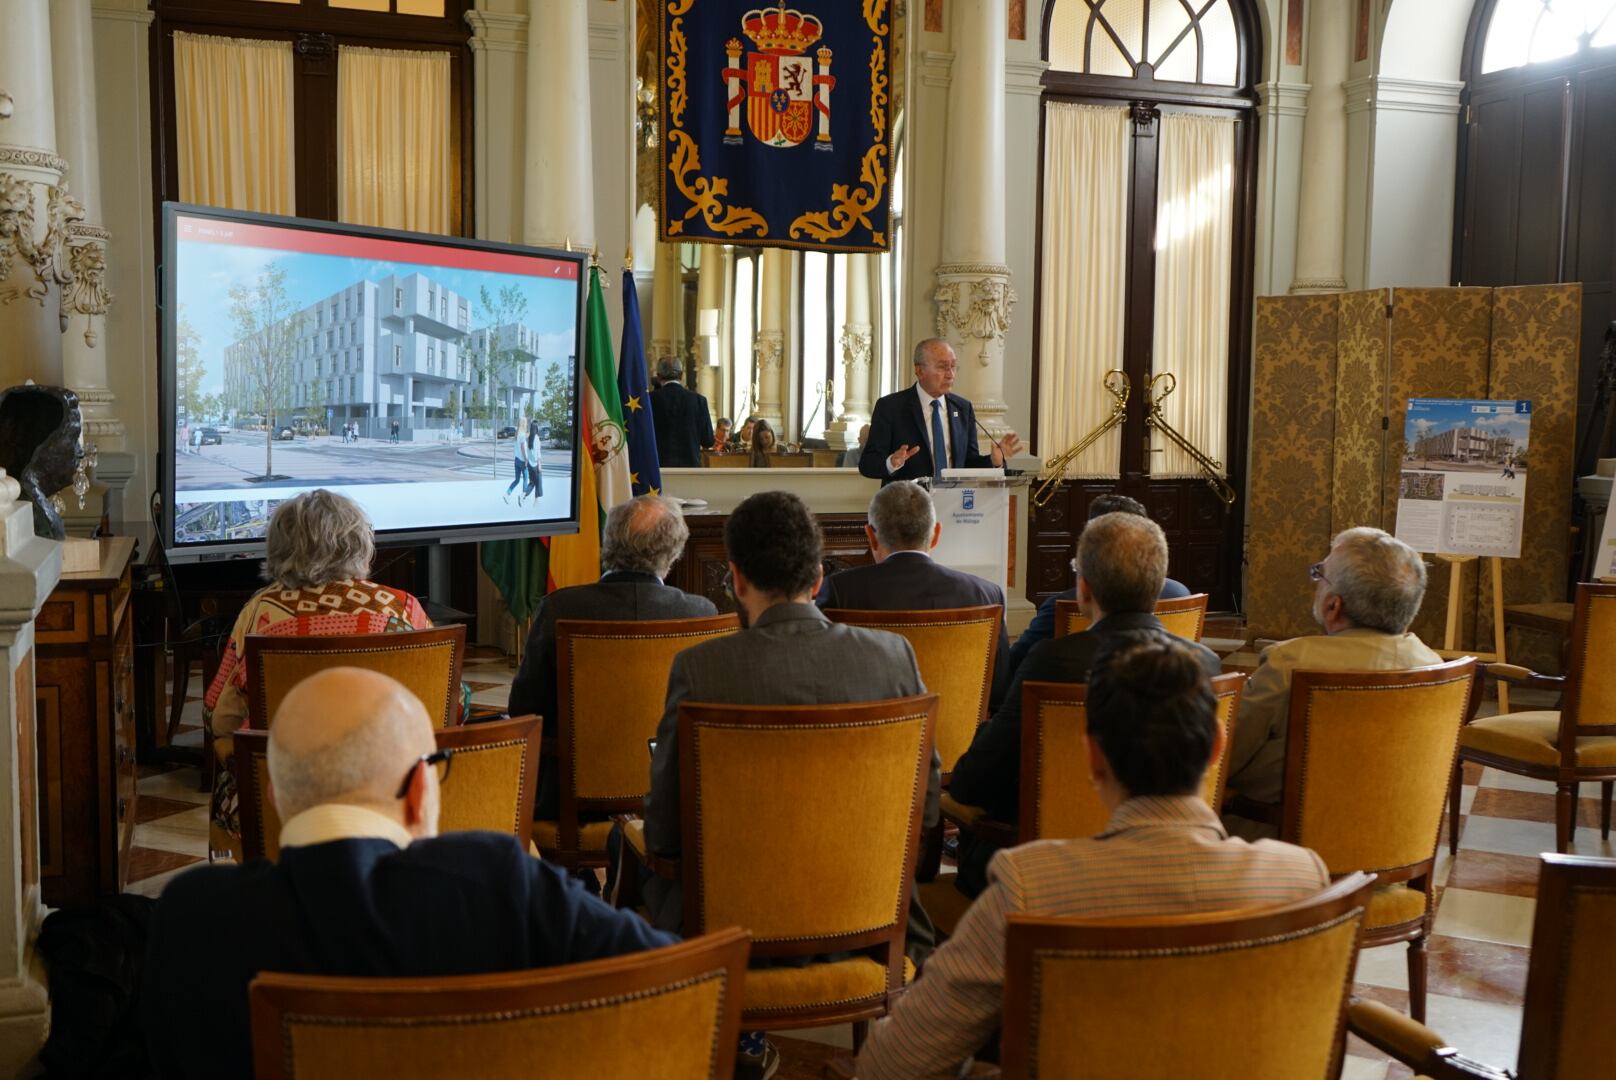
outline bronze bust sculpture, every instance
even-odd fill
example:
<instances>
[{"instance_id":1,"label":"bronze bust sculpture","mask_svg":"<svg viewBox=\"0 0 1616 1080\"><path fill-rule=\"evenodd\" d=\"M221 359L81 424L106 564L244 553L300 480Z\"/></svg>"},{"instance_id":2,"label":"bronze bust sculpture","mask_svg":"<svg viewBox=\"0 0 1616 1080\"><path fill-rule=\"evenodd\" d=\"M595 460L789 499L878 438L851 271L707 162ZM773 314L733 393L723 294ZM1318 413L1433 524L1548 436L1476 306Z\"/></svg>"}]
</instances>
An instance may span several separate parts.
<instances>
[{"instance_id":1,"label":"bronze bust sculpture","mask_svg":"<svg viewBox=\"0 0 1616 1080\"><path fill-rule=\"evenodd\" d=\"M71 389L27 384L0 390L0 467L20 483L22 497L34 505L34 533L57 540L65 540L64 526L51 496L72 484L80 455L81 413L77 396Z\"/></svg>"}]
</instances>

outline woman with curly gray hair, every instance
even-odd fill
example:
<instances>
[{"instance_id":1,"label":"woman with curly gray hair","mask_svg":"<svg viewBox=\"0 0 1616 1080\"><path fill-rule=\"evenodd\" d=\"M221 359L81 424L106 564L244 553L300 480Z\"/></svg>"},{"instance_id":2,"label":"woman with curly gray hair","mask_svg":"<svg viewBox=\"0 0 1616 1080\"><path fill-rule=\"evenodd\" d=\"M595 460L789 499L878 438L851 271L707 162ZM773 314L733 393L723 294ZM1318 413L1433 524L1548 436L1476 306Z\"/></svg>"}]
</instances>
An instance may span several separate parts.
<instances>
[{"instance_id":1,"label":"woman with curly gray hair","mask_svg":"<svg viewBox=\"0 0 1616 1080\"><path fill-rule=\"evenodd\" d=\"M432 623L415 597L402 590L368 580L375 551L372 526L364 511L350 498L319 488L278 504L271 514L267 531L264 577L270 583L247 601L232 630L221 665L204 697L204 714L220 765L229 760L234 730L247 724L245 647L247 635L335 636L431 628ZM239 853L239 822L234 781L226 768L216 769L213 810L213 848Z\"/></svg>"}]
</instances>

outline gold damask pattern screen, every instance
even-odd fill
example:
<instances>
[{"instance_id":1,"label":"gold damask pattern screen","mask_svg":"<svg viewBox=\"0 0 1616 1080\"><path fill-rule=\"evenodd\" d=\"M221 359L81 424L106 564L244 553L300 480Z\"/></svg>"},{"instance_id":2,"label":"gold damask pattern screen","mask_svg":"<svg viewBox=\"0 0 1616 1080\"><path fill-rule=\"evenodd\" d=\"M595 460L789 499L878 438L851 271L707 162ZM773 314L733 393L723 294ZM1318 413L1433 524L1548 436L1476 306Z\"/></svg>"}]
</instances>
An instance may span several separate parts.
<instances>
[{"instance_id":1,"label":"gold damask pattern screen","mask_svg":"<svg viewBox=\"0 0 1616 1080\"><path fill-rule=\"evenodd\" d=\"M1331 536L1343 529L1380 521L1383 490L1381 478L1387 436L1385 429L1387 378L1387 306L1390 302L1389 288L1339 294L1340 328L1336 366L1336 387Z\"/></svg>"},{"instance_id":2,"label":"gold damask pattern screen","mask_svg":"<svg viewBox=\"0 0 1616 1080\"><path fill-rule=\"evenodd\" d=\"M1333 473L1339 299L1334 294L1258 297L1253 358L1252 465L1247 494L1247 566L1245 596L1249 632L1256 637L1283 639L1311 632L1312 587L1306 569L1327 551L1331 530L1331 484L1320 481Z\"/></svg>"}]
</instances>

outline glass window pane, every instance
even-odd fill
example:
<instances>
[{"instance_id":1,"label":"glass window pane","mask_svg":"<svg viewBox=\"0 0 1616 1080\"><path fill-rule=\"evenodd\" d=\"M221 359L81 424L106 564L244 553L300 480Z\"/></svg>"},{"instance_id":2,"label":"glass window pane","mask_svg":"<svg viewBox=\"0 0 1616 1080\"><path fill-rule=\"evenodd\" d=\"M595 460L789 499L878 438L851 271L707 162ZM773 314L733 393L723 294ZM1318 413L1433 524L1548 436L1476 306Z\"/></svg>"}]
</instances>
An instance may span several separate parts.
<instances>
[{"instance_id":1,"label":"glass window pane","mask_svg":"<svg viewBox=\"0 0 1616 1080\"><path fill-rule=\"evenodd\" d=\"M1200 22L1203 44L1202 83L1237 86L1239 44L1232 12L1227 2L1220 2L1209 10Z\"/></svg>"},{"instance_id":2,"label":"glass window pane","mask_svg":"<svg viewBox=\"0 0 1616 1080\"><path fill-rule=\"evenodd\" d=\"M1094 29L1090 52L1089 74L1132 78L1135 74L1132 63L1118 49L1115 41L1097 24Z\"/></svg>"},{"instance_id":3,"label":"glass window pane","mask_svg":"<svg viewBox=\"0 0 1616 1080\"><path fill-rule=\"evenodd\" d=\"M834 257L832 284L832 325L837 329L831 340L830 374L832 395L824 408L827 423L836 418L837 413L845 399L846 377L841 348L841 334L846 322L848 267L848 255L842 254ZM876 259L871 258L868 263L873 272L877 266Z\"/></svg>"},{"instance_id":4,"label":"glass window pane","mask_svg":"<svg viewBox=\"0 0 1616 1080\"><path fill-rule=\"evenodd\" d=\"M435 17L442 17L444 13L444 0L398 0L396 9L399 14Z\"/></svg>"},{"instance_id":5,"label":"glass window pane","mask_svg":"<svg viewBox=\"0 0 1616 1080\"><path fill-rule=\"evenodd\" d=\"M900 247L902 236L895 239L892 252L878 256L876 269L880 292L879 325L872 364L871 402L891 389L893 385L892 373L896 366L900 348L898 341L900 320L900 314L894 289L895 268L901 262Z\"/></svg>"},{"instance_id":6,"label":"glass window pane","mask_svg":"<svg viewBox=\"0 0 1616 1080\"><path fill-rule=\"evenodd\" d=\"M1528 61L1533 63L1562 58L1573 54L1577 51L1583 23L1580 3L1559 2L1550 4L1539 21L1529 49Z\"/></svg>"},{"instance_id":7,"label":"glass window pane","mask_svg":"<svg viewBox=\"0 0 1616 1080\"><path fill-rule=\"evenodd\" d=\"M1181 52L1195 53L1197 45L1193 31L1183 36L1182 40L1175 41L1191 22L1190 15L1180 0L1151 0L1149 38L1146 51L1151 63L1159 70L1170 48L1175 56ZM1190 67L1193 73L1193 54Z\"/></svg>"},{"instance_id":8,"label":"glass window pane","mask_svg":"<svg viewBox=\"0 0 1616 1080\"><path fill-rule=\"evenodd\" d=\"M738 426L755 405L751 396L756 298L755 291L757 261L755 256L737 258L735 266L733 353L732 357L733 385L733 407L731 411Z\"/></svg>"},{"instance_id":9,"label":"glass window pane","mask_svg":"<svg viewBox=\"0 0 1616 1080\"><path fill-rule=\"evenodd\" d=\"M1083 32L1088 22L1087 7L1081 0L1053 0L1055 7L1051 17L1049 44L1049 60L1052 69L1079 72L1083 70Z\"/></svg>"},{"instance_id":10,"label":"glass window pane","mask_svg":"<svg viewBox=\"0 0 1616 1080\"><path fill-rule=\"evenodd\" d=\"M823 406L816 407L816 398L823 394L825 365L830 346L832 314L827 305L829 257L825 252L805 251L802 260L803 317L802 328L802 360L800 372L799 397L804 436L815 437L823 434L824 426Z\"/></svg>"},{"instance_id":11,"label":"glass window pane","mask_svg":"<svg viewBox=\"0 0 1616 1080\"><path fill-rule=\"evenodd\" d=\"M1143 58L1145 52L1143 44L1145 0L1104 0L1099 6L1098 14L1107 22L1120 41L1130 67ZM1103 72L1098 69L1099 43L1103 37L1115 50L1115 44L1101 26L1095 25L1093 32L1095 49L1092 55L1096 58L1095 74L1116 74L1116 72Z\"/></svg>"},{"instance_id":12,"label":"glass window pane","mask_svg":"<svg viewBox=\"0 0 1616 1080\"><path fill-rule=\"evenodd\" d=\"M1594 31L1590 43L1592 47L1598 48L1616 45L1616 13L1608 13L1603 21Z\"/></svg>"},{"instance_id":13,"label":"glass window pane","mask_svg":"<svg viewBox=\"0 0 1616 1080\"><path fill-rule=\"evenodd\" d=\"M1192 32L1160 62L1155 65L1155 75L1159 80L1192 83L1196 82L1196 61L1199 51L1195 36Z\"/></svg>"},{"instance_id":14,"label":"glass window pane","mask_svg":"<svg viewBox=\"0 0 1616 1080\"><path fill-rule=\"evenodd\" d=\"M329 6L335 8L379 12L386 12L390 10L389 0L328 0Z\"/></svg>"},{"instance_id":15,"label":"glass window pane","mask_svg":"<svg viewBox=\"0 0 1616 1080\"><path fill-rule=\"evenodd\" d=\"M1542 0L1499 0L1490 20L1480 70L1485 73L1521 66L1526 63L1533 29L1543 9Z\"/></svg>"}]
</instances>

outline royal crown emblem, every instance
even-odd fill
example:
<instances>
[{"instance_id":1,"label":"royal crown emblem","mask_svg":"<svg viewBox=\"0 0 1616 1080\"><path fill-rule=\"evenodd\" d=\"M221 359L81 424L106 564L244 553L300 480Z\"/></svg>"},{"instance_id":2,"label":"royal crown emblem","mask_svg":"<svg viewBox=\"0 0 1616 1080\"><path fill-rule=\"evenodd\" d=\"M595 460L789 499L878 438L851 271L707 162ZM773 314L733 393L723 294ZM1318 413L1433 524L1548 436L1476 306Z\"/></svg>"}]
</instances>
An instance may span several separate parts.
<instances>
[{"instance_id":1,"label":"royal crown emblem","mask_svg":"<svg viewBox=\"0 0 1616 1080\"><path fill-rule=\"evenodd\" d=\"M742 31L757 49L747 53L745 68L741 66L743 43L734 37L726 41L727 65L720 74L727 88L728 121L723 142L734 145L743 142L740 120L743 105L751 134L765 145L782 149L800 145L814 128L817 115L816 149L832 150L830 131L830 94L836 82L830 73L832 50L821 46L810 59L806 52L824 35L823 22L814 15L779 6L748 11L741 19Z\"/></svg>"}]
</instances>

